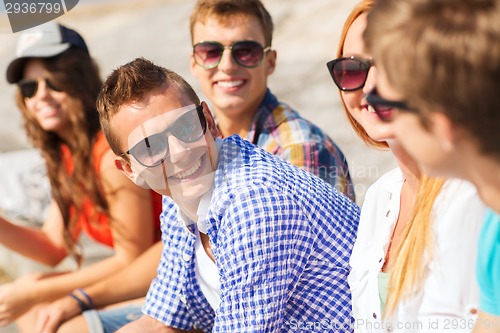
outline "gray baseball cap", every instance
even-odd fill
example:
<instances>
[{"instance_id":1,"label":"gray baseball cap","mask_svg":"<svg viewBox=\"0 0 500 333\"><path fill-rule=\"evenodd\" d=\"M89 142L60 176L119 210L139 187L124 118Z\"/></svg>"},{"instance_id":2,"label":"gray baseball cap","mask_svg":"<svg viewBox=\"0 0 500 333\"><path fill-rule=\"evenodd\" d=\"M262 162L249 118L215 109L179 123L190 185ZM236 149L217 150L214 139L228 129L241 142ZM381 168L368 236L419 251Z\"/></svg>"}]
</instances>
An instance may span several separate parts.
<instances>
[{"instance_id":1,"label":"gray baseball cap","mask_svg":"<svg viewBox=\"0 0 500 333\"><path fill-rule=\"evenodd\" d=\"M17 58L12 61L8 66L6 75L8 83L17 83L22 78L24 66L29 58L49 58L60 54L68 49L72 46L79 48L89 54L88 49L84 40L77 32L53 21L46 23L25 31L21 33L18 41L16 53Z\"/></svg>"}]
</instances>

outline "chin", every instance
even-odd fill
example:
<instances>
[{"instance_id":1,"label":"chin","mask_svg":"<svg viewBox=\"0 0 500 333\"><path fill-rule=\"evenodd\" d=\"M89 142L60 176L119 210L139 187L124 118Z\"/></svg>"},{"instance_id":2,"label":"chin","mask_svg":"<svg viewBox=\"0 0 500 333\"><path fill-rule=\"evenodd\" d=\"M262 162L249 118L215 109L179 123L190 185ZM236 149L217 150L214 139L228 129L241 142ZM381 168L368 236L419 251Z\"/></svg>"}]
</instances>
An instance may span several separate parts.
<instances>
[{"instance_id":1,"label":"chin","mask_svg":"<svg viewBox=\"0 0 500 333\"><path fill-rule=\"evenodd\" d=\"M49 120L45 120L39 121L40 126L46 131L48 132L52 132L57 133L64 129L64 125L58 120L48 119Z\"/></svg>"},{"instance_id":2,"label":"chin","mask_svg":"<svg viewBox=\"0 0 500 333\"><path fill-rule=\"evenodd\" d=\"M394 136L391 136L386 133L377 132L369 131L371 132L367 132L370 138L375 141L379 142L383 142L394 138Z\"/></svg>"}]
</instances>

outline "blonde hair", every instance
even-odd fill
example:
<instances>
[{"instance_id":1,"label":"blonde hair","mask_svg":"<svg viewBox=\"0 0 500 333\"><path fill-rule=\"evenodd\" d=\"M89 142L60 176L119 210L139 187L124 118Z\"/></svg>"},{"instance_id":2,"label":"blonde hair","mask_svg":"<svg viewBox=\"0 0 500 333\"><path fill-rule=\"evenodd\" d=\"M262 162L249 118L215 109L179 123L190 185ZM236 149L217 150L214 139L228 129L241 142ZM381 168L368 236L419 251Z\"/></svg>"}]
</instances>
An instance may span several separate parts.
<instances>
[{"instance_id":1,"label":"blonde hair","mask_svg":"<svg viewBox=\"0 0 500 333\"><path fill-rule=\"evenodd\" d=\"M410 293L418 286L422 285L426 275L425 268L426 264L432 256L433 242L433 229L432 229L434 217L431 216L433 205L444 183L443 179L430 177L423 174L419 181L417 193L411 217L403 232L403 240L396 249L396 259L394 265L390 271L388 298L385 306L384 316L391 315L394 311L401 300Z\"/></svg>"}]
</instances>

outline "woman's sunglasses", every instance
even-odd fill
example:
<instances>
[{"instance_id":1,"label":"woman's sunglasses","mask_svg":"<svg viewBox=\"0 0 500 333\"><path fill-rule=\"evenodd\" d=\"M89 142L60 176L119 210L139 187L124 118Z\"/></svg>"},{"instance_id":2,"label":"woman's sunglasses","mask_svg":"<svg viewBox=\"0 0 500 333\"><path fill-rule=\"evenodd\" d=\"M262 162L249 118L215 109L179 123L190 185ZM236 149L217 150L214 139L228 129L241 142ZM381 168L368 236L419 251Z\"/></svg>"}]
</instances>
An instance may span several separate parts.
<instances>
[{"instance_id":1,"label":"woman's sunglasses","mask_svg":"<svg viewBox=\"0 0 500 333\"><path fill-rule=\"evenodd\" d=\"M212 41L204 41L193 45L193 54L196 64L206 69L210 69L218 66L222 58L223 53L226 48L230 49L232 57L237 64L243 67L250 68L258 67L262 61L265 52L271 50L270 46L264 47L259 43L255 41L238 41L231 45L226 46L218 42Z\"/></svg>"},{"instance_id":2,"label":"woman's sunglasses","mask_svg":"<svg viewBox=\"0 0 500 333\"><path fill-rule=\"evenodd\" d=\"M167 157L169 153L168 137L171 135L183 142L188 143L198 142L205 133L207 128L207 122L203 112L203 105L196 105L190 110L178 118L172 125L160 132L146 137L125 153L133 156L137 162L146 167L154 167L160 165Z\"/></svg>"},{"instance_id":3,"label":"woman's sunglasses","mask_svg":"<svg viewBox=\"0 0 500 333\"><path fill-rule=\"evenodd\" d=\"M399 101L395 101L387 100L380 96L377 92L376 87L370 91L366 97L367 102L374 110L380 119L384 122L391 122L396 116L400 110L405 111L412 111L405 102Z\"/></svg>"},{"instance_id":4,"label":"woman's sunglasses","mask_svg":"<svg viewBox=\"0 0 500 333\"><path fill-rule=\"evenodd\" d=\"M38 89L39 85L41 81L44 81L47 87L54 91L61 92L62 90L56 85L47 78L40 78L35 80L29 79L19 81L18 85L20 89L21 94L23 98L32 98L36 93Z\"/></svg>"},{"instance_id":5,"label":"woman's sunglasses","mask_svg":"<svg viewBox=\"0 0 500 333\"><path fill-rule=\"evenodd\" d=\"M374 65L373 60L369 59L358 58L356 57L353 56L347 57L338 58L327 63L328 70L338 88L344 91L354 91L362 88L366 81L370 67Z\"/></svg>"}]
</instances>

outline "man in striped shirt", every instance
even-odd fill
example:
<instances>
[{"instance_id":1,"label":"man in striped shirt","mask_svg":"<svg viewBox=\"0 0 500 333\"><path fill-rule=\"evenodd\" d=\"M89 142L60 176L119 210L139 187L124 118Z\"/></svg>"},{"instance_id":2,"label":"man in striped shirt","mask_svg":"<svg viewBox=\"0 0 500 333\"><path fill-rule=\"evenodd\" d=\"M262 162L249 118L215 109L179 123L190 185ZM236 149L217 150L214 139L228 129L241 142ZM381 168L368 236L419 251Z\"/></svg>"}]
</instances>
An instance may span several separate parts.
<instances>
[{"instance_id":1,"label":"man in striped shirt","mask_svg":"<svg viewBox=\"0 0 500 333\"><path fill-rule=\"evenodd\" d=\"M279 101L268 88L267 79L275 70L277 54L272 47L273 23L270 15L260 0L199 0L193 10L190 21L190 29L193 47L191 58L191 74L198 79L200 87L212 106L220 132L225 137L236 134L283 159L318 176L354 200L354 191L345 157L339 147L320 128L303 118L288 105Z\"/></svg>"}]
</instances>

